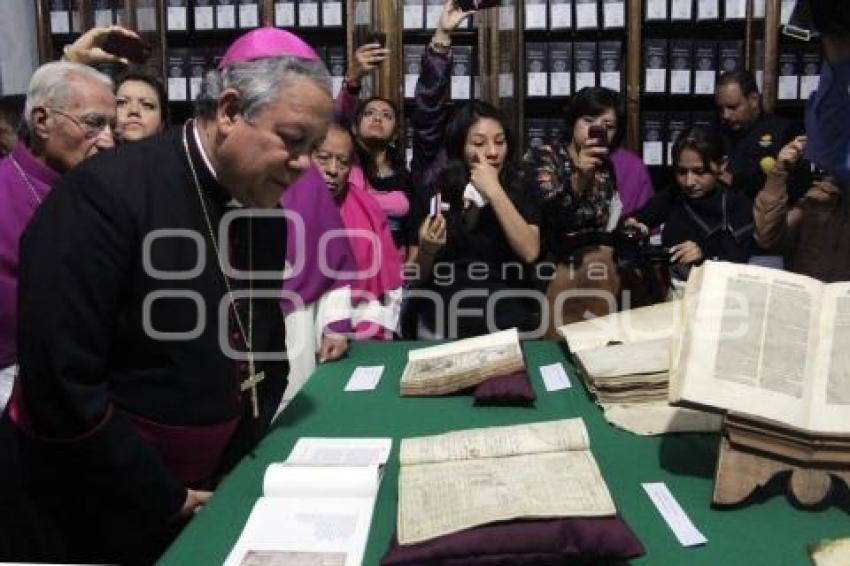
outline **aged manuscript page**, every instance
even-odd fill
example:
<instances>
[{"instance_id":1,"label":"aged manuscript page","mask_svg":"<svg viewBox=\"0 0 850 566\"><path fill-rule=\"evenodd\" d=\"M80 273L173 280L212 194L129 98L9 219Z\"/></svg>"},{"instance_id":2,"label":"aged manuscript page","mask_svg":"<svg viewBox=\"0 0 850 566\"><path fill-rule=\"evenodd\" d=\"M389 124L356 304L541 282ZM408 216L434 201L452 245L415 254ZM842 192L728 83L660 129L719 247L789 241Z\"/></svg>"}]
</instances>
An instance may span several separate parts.
<instances>
[{"instance_id":1,"label":"aged manuscript page","mask_svg":"<svg viewBox=\"0 0 850 566\"><path fill-rule=\"evenodd\" d=\"M766 268L707 261L689 280L684 301L684 331L674 346L671 368L670 402L683 401L737 412L786 424L796 428L825 433L850 433L850 283L823 284L812 278Z\"/></svg>"},{"instance_id":2,"label":"aged manuscript page","mask_svg":"<svg viewBox=\"0 0 850 566\"><path fill-rule=\"evenodd\" d=\"M608 516L615 514L615 507L596 462L589 450L587 431L581 418L559 421L461 431L436 436L402 440L400 460L398 535L400 544L411 544L490 522L519 518Z\"/></svg>"}]
</instances>

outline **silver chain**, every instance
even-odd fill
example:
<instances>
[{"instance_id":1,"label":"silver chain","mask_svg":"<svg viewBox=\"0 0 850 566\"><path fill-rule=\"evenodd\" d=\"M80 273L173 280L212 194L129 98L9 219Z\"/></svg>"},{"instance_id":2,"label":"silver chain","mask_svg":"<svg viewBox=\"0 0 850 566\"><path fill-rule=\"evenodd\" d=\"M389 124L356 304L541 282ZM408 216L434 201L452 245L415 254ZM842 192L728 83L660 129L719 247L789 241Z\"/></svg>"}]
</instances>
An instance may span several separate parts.
<instances>
[{"instance_id":1,"label":"silver chain","mask_svg":"<svg viewBox=\"0 0 850 566\"><path fill-rule=\"evenodd\" d=\"M249 366L249 377L254 374L254 367L252 339L253 319L252 288L249 283L249 320L248 333L245 329L238 311L232 289L224 268L219 250L214 234L210 217L208 212L194 164L190 154L186 129L184 127L183 136L183 145L192 175L208 234L216 255L220 273L225 284L232 308L244 342L248 350ZM253 271L252 225L249 216L249 272Z\"/></svg>"},{"instance_id":2,"label":"silver chain","mask_svg":"<svg viewBox=\"0 0 850 566\"><path fill-rule=\"evenodd\" d=\"M37 204L39 207L42 203L42 198L38 194L35 189L22 167L12 155L8 156L29 189Z\"/></svg>"}]
</instances>

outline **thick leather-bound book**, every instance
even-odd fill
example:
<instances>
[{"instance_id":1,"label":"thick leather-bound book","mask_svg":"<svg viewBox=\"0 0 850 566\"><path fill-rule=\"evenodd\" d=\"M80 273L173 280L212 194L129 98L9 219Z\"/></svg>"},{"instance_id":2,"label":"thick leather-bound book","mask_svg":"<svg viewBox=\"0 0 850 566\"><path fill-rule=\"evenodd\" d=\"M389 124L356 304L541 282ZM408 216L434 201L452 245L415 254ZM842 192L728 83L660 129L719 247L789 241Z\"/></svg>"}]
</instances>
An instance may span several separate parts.
<instances>
[{"instance_id":1,"label":"thick leather-bound book","mask_svg":"<svg viewBox=\"0 0 850 566\"><path fill-rule=\"evenodd\" d=\"M691 273L683 303L683 332L675 336L670 373L670 402L713 408L815 434L847 435L850 431L850 282L825 284L809 277L769 268L710 261Z\"/></svg>"},{"instance_id":2,"label":"thick leather-bound book","mask_svg":"<svg viewBox=\"0 0 850 566\"><path fill-rule=\"evenodd\" d=\"M467 339L431 347L412 350L408 353L408 362L405 368L400 382L401 394L413 396L443 395L466 389L477 385L490 378L515 372L524 368L524 362L516 328L496 333Z\"/></svg>"}]
</instances>

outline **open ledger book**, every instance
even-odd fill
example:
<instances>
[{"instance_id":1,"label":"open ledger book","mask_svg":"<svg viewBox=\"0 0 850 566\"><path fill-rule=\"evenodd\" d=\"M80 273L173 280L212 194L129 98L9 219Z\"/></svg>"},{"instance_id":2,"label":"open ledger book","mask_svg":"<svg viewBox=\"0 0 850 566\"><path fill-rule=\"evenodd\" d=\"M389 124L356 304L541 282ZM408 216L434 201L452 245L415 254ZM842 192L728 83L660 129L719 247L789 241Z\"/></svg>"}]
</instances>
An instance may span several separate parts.
<instances>
[{"instance_id":1,"label":"open ledger book","mask_svg":"<svg viewBox=\"0 0 850 566\"><path fill-rule=\"evenodd\" d=\"M388 438L300 438L285 462L272 464L266 470L263 483L263 497L259 498L237 542L225 562L227 566L359 566L362 562L383 467L389 456L392 440Z\"/></svg>"},{"instance_id":2,"label":"open ledger book","mask_svg":"<svg viewBox=\"0 0 850 566\"><path fill-rule=\"evenodd\" d=\"M805 276L759 267L718 262L708 262L691 273L684 298L684 330L674 344L671 368L670 401L695 404L739 413L815 433L832 434L850 433L850 282L826 284Z\"/></svg>"},{"instance_id":3,"label":"open ledger book","mask_svg":"<svg viewBox=\"0 0 850 566\"><path fill-rule=\"evenodd\" d=\"M616 508L590 449L586 427L580 418L566 420L458 431L440 435L402 440L400 451L398 532L399 544L411 544L492 522L520 518L587 517L612 516Z\"/></svg>"},{"instance_id":4,"label":"open ledger book","mask_svg":"<svg viewBox=\"0 0 850 566\"><path fill-rule=\"evenodd\" d=\"M441 395L451 393L474 386L492 377L508 374L525 368L517 330L509 330L457 341L436 346L411 350L408 354L408 362L405 368L400 382L402 395Z\"/></svg>"}]
</instances>

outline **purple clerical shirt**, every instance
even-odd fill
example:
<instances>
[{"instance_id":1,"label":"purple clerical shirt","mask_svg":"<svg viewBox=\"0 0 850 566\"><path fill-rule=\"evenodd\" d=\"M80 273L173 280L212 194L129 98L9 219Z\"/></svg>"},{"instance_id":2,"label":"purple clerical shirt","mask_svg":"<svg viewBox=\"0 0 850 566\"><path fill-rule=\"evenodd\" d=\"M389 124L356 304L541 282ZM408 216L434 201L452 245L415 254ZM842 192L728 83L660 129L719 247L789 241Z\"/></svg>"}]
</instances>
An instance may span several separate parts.
<instances>
[{"instance_id":1,"label":"purple clerical shirt","mask_svg":"<svg viewBox=\"0 0 850 566\"><path fill-rule=\"evenodd\" d=\"M22 142L18 142L12 152L0 161L0 369L16 363L17 354L16 339L17 308L16 303L19 248L19 240L21 235L35 211L59 178L59 174L37 160Z\"/></svg>"}]
</instances>

